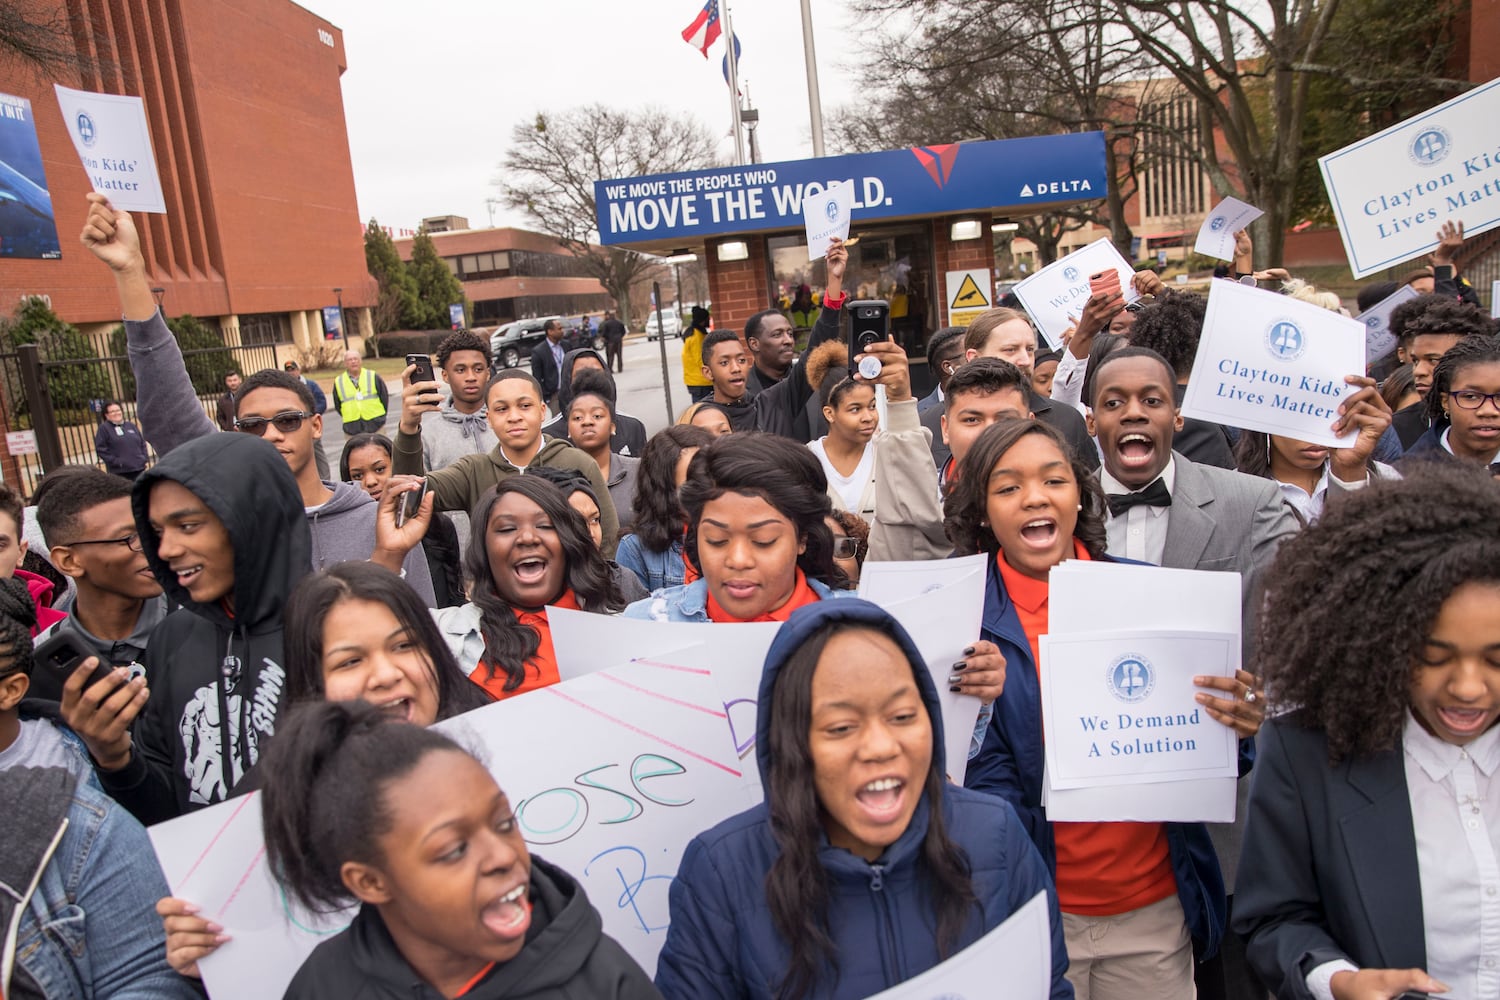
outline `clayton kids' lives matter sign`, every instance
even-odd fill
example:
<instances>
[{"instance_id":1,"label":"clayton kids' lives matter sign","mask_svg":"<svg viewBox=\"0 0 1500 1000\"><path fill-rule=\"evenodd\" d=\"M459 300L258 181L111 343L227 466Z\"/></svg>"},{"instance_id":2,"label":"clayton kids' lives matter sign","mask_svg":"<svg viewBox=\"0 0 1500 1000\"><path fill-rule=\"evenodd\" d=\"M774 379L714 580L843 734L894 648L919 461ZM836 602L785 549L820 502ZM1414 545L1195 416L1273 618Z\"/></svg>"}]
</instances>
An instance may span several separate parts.
<instances>
[{"instance_id":1,"label":"clayton kids' lives matter sign","mask_svg":"<svg viewBox=\"0 0 1500 1000\"><path fill-rule=\"evenodd\" d=\"M1328 447L1349 447L1356 436L1355 431L1338 438L1332 431L1342 398L1355 390L1344 379L1366 371L1366 329L1363 323L1308 303L1230 281L1213 281L1201 338L1181 409L1182 415L1244 429L1279 435Z\"/></svg>"},{"instance_id":2,"label":"clayton kids' lives matter sign","mask_svg":"<svg viewBox=\"0 0 1500 1000\"><path fill-rule=\"evenodd\" d=\"M94 191L107 195L112 205L119 210L165 213L166 209L142 98L75 90L57 85L55 90L67 129Z\"/></svg>"},{"instance_id":3,"label":"clayton kids' lives matter sign","mask_svg":"<svg viewBox=\"0 0 1500 1000\"><path fill-rule=\"evenodd\" d=\"M1437 244L1437 231L1444 220L1462 221L1467 236L1478 235L1500 224L1500 134L1493 125L1500 117L1500 82L1499 78L1318 160L1353 273L1358 278L1431 251Z\"/></svg>"}]
</instances>

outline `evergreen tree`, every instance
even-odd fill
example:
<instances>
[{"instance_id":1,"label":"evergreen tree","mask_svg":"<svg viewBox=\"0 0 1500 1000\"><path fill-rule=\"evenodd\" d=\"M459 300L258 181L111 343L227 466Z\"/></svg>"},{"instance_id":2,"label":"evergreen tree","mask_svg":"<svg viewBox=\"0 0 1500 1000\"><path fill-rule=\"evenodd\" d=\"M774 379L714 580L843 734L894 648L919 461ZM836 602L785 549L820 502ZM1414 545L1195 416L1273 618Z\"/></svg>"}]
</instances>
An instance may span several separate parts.
<instances>
[{"instance_id":1,"label":"evergreen tree","mask_svg":"<svg viewBox=\"0 0 1500 1000\"><path fill-rule=\"evenodd\" d=\"M462 286L457 278L439 256L432 238L424 228L418 230L413 244L411 260L407 267L416 284L424 321L417 328L433 330L450 327L449 304L465 302Z\"/></svg>"},{"instance_id":2,"label":"evergreen tree","mask_svg":"<svg viewBox=\"0 0 1500 1000\"><path fill-rule=\"evenodd\" d=\"M365 231L365 252L368 272L376 279L379 287L379 297L373 316L376 334L404 328L422 329L426 326L416 283L407 266L400 258L391 238L373 217Z\"/></svg>"}]
</instances>

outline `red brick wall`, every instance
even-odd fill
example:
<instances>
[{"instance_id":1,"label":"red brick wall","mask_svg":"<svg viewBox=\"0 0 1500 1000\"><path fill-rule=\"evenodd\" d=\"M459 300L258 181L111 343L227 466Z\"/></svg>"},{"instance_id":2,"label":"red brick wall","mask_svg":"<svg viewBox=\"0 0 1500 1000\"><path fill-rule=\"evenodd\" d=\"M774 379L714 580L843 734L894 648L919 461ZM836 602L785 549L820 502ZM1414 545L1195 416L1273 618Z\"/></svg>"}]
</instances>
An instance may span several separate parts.
<instances>
[{"instance_id":1,"label":"red brick wall","mask_svg":"<svg viewBox=\"0 0 1500 1000\"><path fill-rule=\"evenodd\" d=\"M1309 229L1299 233L1288 231L1285 235L1283 260L1272 264L1281 264L1294 272L1298 266L1325 265L1347 265L1347 257L1338 230L1334 228Z\"/></svg>"},{"instance_id":2,"label":"red brick wall","mask_svg":"<svg viewBox=\"0 0 1500 1000\"><path fill-rule=\"evenodd\" d=\"M729 328L742 332L745 324L752 315L769 307L771 302L767 269L766 240L764 236L748 235L740 238L748 244L749 256L746 260L726 262L718 260L717 248L724 240L709 240L705 246L713 325L716 329Z\"/></svg>"},{"instance_id":3,"label":"red brick wall","mask_svg":"<svg viewBox=\"0 0 1500 1000\"><path fill-rule=\"evenodd\" d=\"M981 224L981 236L977 239L955 242L950 239L952 222L976 217L972 215L964 215L931 219L932 241L936 270L937 291L943 301L939 313L937 327L948 326L948 290L946 286L946 271L984 268L990 271L991 281L986 293L993 296L993 282L995 263L992 238L989 229L992 219L987 215L979 216Z\"/></svg>"}]
</instances>

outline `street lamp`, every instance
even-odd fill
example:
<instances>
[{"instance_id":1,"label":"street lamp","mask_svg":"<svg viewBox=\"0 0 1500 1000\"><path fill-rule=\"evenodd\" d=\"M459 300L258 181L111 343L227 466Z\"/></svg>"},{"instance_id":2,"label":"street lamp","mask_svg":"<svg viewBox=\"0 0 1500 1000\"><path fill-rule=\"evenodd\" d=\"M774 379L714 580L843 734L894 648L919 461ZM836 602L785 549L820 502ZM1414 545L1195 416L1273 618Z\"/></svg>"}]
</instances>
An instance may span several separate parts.
<instances>
[{"instance_id":1,"label":"street lamp","mask_svg":"<svg viewBox=\"0 0 1500 1000\"><path fill-rule=\"evenodd\" d=\"M339 319L339 323L340 331L344 346L347 351L348 347L348 338L344 312L342 304L340 287L335 287L333 291L336 297Z\"/></svg>"}]
</instances>

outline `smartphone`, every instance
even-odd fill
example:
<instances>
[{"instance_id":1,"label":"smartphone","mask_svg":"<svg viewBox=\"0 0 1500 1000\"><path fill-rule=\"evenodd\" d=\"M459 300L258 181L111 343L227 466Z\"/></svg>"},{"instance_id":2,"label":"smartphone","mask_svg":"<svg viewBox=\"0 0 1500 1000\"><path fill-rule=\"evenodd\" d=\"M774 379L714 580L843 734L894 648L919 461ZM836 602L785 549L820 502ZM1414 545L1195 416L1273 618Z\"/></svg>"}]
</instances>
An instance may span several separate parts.
<instances>
[{"instance_id":1,"label":"smartphone","mask_svg":"<svg viewBox=\"0 0 1500 1000\"><path fill-rule=\"evenodd\" d=\"M1121 285L1118 271L1112 269L1090 275L1089 281L1091 297L1095 295L1117 293L1121 291Z\"/></svg>"},{"instance_id":2,"label":"smartphone","mask_svg":"<svg viewBox=\"0 0 1500 1000\"><path fill-rule=\"evenodd\" d=\"M416 367L411 377L411 383L415 384L423 382L433 382L437 380L432 365L430 357L425 354L407 354L405 358L407 365Z\"/></svg>"},{"instance_id":3,"label":"smartphone","mask_svg":"<svg viewBox=\"0 0 1500 1000\"><path fill-rule=\"evenodd\" d=\"M851 374L858 370L859 360L868 345L886 341L889 327L889 303L884 300L858 300L847 303L844 307L850 318L851 326L849 345L849 367Z\"/></svg>"},{"instance_id":4,"label":"smartphone","mask_svg":"<svg viewBox=\"0 0 1500 1000\"><path fill-rule=\"evenodd\" d=\"M401 526L410 518L418 513L428 488L424 478L418 489L405 494L396 511L396 526Z\"/></svg>"},{"instance_id":5,"label":"smartphone","mask_svg":"<svg viewBox=\"0 0 1500 1000\"><path fill-rule=\"evenodd\" d=\"M53 674L60 688L85 659L98 655L96 651L87 646L81 638L69 631L61 631L38 646L33 653L33 663ZM110 676L114 668L108 663L100 662L86 684L86 688ZM131 679L144 673L144 669L136 664L132 666Z\"/></svg>"}]
</instances>

